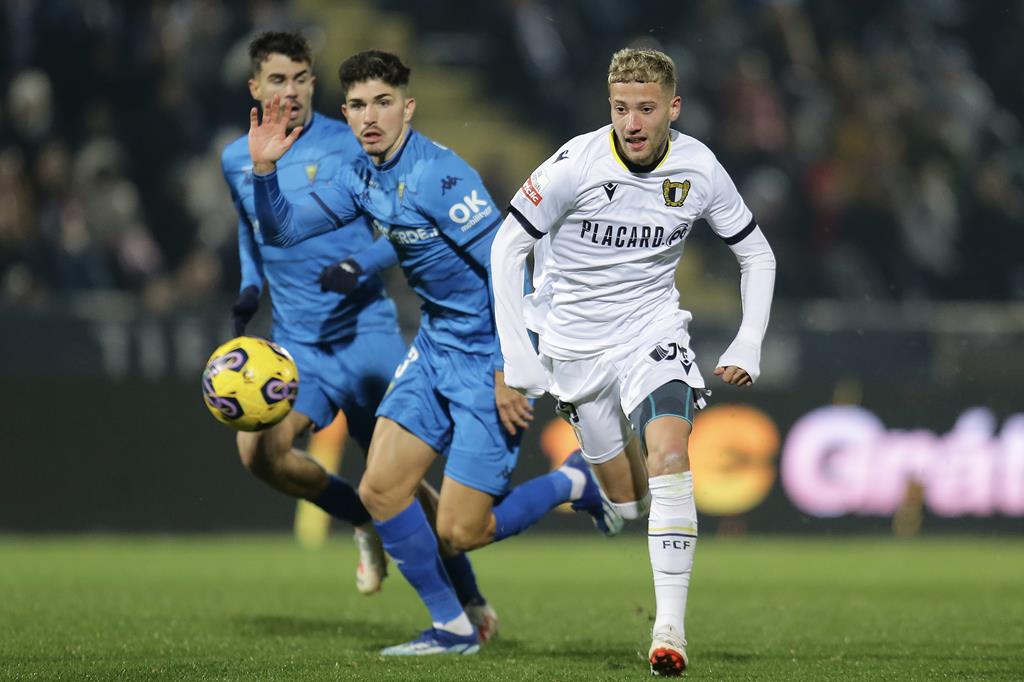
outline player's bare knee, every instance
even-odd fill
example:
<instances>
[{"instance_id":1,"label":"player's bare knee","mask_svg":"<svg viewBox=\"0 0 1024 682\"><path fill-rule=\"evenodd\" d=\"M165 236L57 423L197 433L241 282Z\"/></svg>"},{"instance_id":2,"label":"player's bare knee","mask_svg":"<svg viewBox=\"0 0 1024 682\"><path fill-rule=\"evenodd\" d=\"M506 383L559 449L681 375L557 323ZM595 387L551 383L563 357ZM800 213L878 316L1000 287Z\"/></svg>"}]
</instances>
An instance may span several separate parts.
<instances>
[{"instance_id":1,"label":"player's bare knee","mask_svg":"<svg viewBox=\"0 0 1024 682\"><path fill-rule=\"evenodd\" d=\"M688 448L684 442L665 447L648 447L648 471L650 477L684 472L689 470Z\"/></svg>"},{"instance_id":2,"label":"player's bare knee","mask_svg":"<svg viewBox=\"0 0 1024 682\"><path fill-rule=\"evenodd\" d=\"M255 473L261 466L265 464L265 452L260 443L260 435L256 433L239 432L237 439L237 443L240 459L244 467L251 472Z\"/></svg>"},{"instance_id":3,"label":"player's bare knee","mask_svg":"<svg viewBox=\"0 0 1024 682\"><path fill-rule=\"evenodd\" d=\"M489 543L491 538L487 536L485 529L465 524L454 523L446 526L443 530L439 529L439 539L451 552L456 553L466 552L483 546Z\"/></svg>"},{"instance_id":4,"label":"player's bare knee","mask_svg":"<svg viewBox=\"0 0 1024 682\"><path fill-rule=\"evenodd\" d=\"M382 511L387 507L387 493L381 486L375 486L369 476L364 476L359 485L358 492L360 499L369 511L376 516L380 516Z\"/></svg>"}]
</instances>

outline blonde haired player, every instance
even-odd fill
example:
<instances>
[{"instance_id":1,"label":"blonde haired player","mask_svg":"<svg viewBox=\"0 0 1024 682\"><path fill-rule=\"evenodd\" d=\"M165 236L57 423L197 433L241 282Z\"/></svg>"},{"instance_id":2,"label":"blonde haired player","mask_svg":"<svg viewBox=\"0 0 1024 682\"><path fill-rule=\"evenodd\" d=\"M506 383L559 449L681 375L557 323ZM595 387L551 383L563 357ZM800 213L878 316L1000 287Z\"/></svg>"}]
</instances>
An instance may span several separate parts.
<instances>
[{"instance_id":1,"label":"blonde haired player","mask_svg":"<svg viewBox=\"0 0 1024 682\"><path fill-rule=\"evenodd\" d=\"M514 198L492 247L493 288L507 385L535 396L550 391L574 429L586 459L593 465L609 503L626 519L639 518L649 509L649 546L657 608L649 659L654 675L680 675L686 668L684 613L697 533L697 521L687 449L695 403L702 406L705 384L689 346L689 312L681 310L673 274L693 225L703 218L739 259L743 316L738 335L720 358L714 373L727 383L744 387L758 379L761 345L768 320L774 284L775 258L764 236L726 171L705 144L669 128L681 113L674 64L668 56L655 50L623 49L612 57L608 77L612 124L570 140L530 176ZM524 260L535 244L541 247L534 294L522 296ZM636 459L640 445L646 453L647 481ZM528 329L538 333L538 352L529 340Z\"/></svg>"}]
</instances>

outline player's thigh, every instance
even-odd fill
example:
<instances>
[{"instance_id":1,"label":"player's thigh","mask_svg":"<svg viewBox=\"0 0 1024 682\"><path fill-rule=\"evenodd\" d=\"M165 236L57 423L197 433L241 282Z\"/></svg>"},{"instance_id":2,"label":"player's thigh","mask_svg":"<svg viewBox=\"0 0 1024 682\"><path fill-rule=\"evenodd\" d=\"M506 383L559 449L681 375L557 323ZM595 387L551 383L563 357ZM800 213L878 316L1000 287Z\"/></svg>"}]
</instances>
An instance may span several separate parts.
<instances>
[{"instance_id":1,"label":"player's thigh","mask_svg":"<svg viewBox=\"0 0 1024 682\"><path fill-rule=\"evenodd\" d=\"M431 446L390 419L382 417L378 419L368 453L367 468L360 484L360 494L382 498L406 499L412 497L437 454Z\"/></svg>"},{"instance_id":2,"label":"player's thigh","mask_svg":"<svg viewBox=\"0 0 1024 682\"><path fill-rule=\"evenodd\" d=\"M693 388L680 380L673 380L660 385L653 391L631 412L630 419L635 430L642 435L647 455L647 466L651 476L678 473L689 470L688 443L695 411L695 393Z\"/></svg>"},{"instance_id":3,"label":"player's thigh","mask_svg":"<svg viewBox=\"0 0 1024 682\"><path fill-rule=\"evenodd\" d=\"M238 432L236 439L240 457L244 465L251 470L272 467L285 457L291 449L296 438L308 429L312 423L309 417L294 408L281 422L265 430L253 432Z\"/></svg>"}]
</instances>

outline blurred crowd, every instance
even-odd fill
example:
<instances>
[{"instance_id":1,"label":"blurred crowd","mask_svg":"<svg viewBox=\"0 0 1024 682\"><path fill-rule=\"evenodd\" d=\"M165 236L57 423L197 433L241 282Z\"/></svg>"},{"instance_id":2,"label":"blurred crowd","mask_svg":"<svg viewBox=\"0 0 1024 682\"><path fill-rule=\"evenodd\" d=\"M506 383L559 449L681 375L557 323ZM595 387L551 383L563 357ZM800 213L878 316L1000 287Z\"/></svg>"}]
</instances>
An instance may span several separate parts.
<instances>
[{"instance_id":1,"label":"blurred crowd","mask_svg":"<svg viewBox=\"0 0 1024 682\"><path fill-rule=\"evenodd\" d=\"M295 27L287 3L178 0L139 3L110 0L8 0L0 16L4 47L0 64L0 194L0 300L37 301L60 293L109 289L139 292L151 309L163 310L238 287L236 218L220 172L219 155L223 147L242 132L250 102L245 86L249 67L246 45L256 27Z\"/></svg>"},{"instance_id":2,"label":"blurred crowd","mask_svg":"<svg viewBox=\"0 0 1024 682\"><path fill-rule=\"evenodd\" d=\"M773 0L624 3L614 0L452 2L445 13L413 0L378 0L380 9L404 13L414 22L422 59L437 58L481 70L496 97L531 127L541 126L556 144L608 121L604 78L610 53L624 45L651 45L672 54L679 69L683 112L678 128L706 142L718 153L769 234L780 261L780 296L894 299L1010 299L1024 294L1024 160L1021 123L1024 118L1024 47L1024 0ZM0 11L0 196L0 301L36 301L65 292L113 289L137 292L157 311L233 290L237 287L236 220L220 175L219 153L247 121L247 44L255 30L299 27L292 5L284 1L168 0L141 3L115 0L7 0Z\"/></svg>"},{"instance_id":3,"label":"blurred crowd","mask_svg":"<svg viewBox=\"0 0 1024 682\"><path fill-rule=\"evenodd\" d=\"M779 295L792 298L831 297L846 299L1003 299L1024 297L1024 151L1021 124L1024 119L1024 2L1017 0L702 0L683 3L661 0L633 4L616 0L507 0L501 3L461 2L461 10L437 15L411 0L392 0L389 5L411 11L420 6L419 22L444 45L460 44L464 58L480 64L501 87L494 89L523 119L552 131L558 142L608 122L606 75L610 54L624 46L648 46L667 51L676 62L683 105L677 128L709 144L730 171L779 255ZM701 265L713 271L734 266L726 249L702 249L713 260ZM472 39L481 25L502 26L484 42Z\"/></svg>"}]
</instances>

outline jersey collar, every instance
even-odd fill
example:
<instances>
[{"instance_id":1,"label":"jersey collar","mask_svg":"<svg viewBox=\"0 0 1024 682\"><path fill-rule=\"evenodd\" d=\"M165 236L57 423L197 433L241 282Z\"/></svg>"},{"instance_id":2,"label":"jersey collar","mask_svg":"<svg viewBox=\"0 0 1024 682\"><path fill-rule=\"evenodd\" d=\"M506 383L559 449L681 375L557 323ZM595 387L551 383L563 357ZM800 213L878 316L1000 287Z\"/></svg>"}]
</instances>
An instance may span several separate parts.
<instances>
[{"instance_id":1,"label":"jersey collar","mask_svg":"<svg viewBox=\"0 0 1024 682\"><path fill-rule=\"evenodd\" d=\"M315 123L318 118L318 112L314 111L308 123L303 127L302 131L299 136L300 139L306 135L314 126Z\"/></svg>"},{"instance_id":2,"label":"jersey collar","mask_svg":"<svg viewBox=\"0 0 1024 682\"><path fill-rule=\"evenodd\" d=\"M626 170L633 173L649 173L657 169L669 155L671 148L671 131L669 134L664 152L661 157L650 164L644 165L635 164L627 159L620 155L616 142L614 128L609 130L609 141L613 158Z\"/></svg>"},{"instance_id":3,"label":"jersey collar","mask_svg":"<svg viewBox=\"0 0 1024 682\"><path fill-rule=\"evenodd\" d=\"M377 170L386 171L397 165L414 134L414 130L410 127L405 137L400 146L399 150L389 159L379 166L377 166Z\"/></svg>"}]
</instances>

